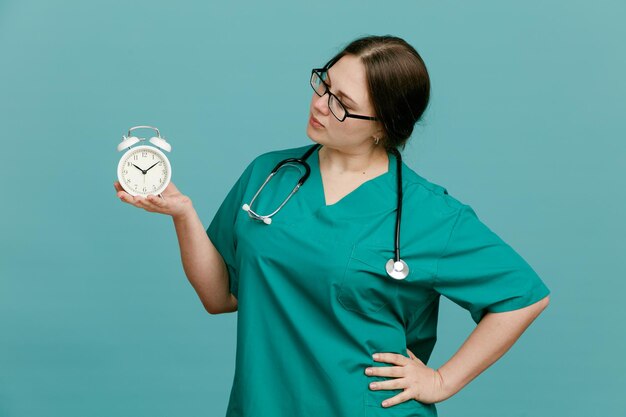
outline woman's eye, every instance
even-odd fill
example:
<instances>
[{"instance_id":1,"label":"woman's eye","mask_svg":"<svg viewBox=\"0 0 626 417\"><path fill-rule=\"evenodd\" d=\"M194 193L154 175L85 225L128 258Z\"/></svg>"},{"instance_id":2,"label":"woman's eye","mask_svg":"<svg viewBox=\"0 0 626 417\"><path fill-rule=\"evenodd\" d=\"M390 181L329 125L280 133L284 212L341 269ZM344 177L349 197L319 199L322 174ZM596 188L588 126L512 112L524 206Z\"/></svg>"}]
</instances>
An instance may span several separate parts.
<instances>
[{"instance_id":1,"label":"woman's eye","mask_svg":"<svg viewBox=\"0 0 626 417\"><path fill-rule=\"evenodd\" d=\"M339 98L346 109L351 109L351 106L347 105L345 102L342 98L341 96L340 98Z\"/></svg>"}]
</instances>

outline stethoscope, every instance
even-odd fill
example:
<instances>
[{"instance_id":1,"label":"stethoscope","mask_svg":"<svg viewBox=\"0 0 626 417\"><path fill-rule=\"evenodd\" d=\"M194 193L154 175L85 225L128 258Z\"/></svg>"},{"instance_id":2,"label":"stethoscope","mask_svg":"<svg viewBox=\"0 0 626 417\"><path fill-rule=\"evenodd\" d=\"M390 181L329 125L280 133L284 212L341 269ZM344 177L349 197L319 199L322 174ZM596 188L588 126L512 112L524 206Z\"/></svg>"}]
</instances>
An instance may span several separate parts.
<instances>
[{"instance_id":1,"label":"stethoscope","mask_svg":"<svg viewBox=\"0 0 626 417\"><path fill-rule=\"evenodd\" d=\"M249 204L243 204L242 209L246 211L251 218L260 221L269 226L272 221L271 217L277 213L291 197L304 183L308 178L310 174L310 167L306 160L315 150L322 146L321 144L315 144L300 158L288 158L281 161L275 166L265 181L255 194ZM263 188L281 167L290 165L295 166L297 164L304 166L305 170L298 182L291 192L275 211L267 215L261 215L253 211L251 206ZM386 271L389 276L398 280L406 278L409 273L409 267L400 257L399 245L402 203L402 162L400 152L395 149L392 149L397 161L397 210L395 232L395 257L388 260L385 266Z\"/></svg>"}]
</instances>

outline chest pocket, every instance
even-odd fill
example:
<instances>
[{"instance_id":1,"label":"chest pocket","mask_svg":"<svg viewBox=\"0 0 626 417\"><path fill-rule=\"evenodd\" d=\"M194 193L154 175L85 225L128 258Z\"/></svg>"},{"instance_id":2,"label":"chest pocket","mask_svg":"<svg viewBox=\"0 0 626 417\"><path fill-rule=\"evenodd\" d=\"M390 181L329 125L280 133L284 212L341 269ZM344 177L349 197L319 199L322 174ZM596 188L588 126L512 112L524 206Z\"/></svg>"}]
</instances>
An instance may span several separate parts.
<instances>
[{"instance_id":1,"label":"chest pocket","mask_svg":"<svg viewBox=\"0 0 626 417\"><path fill-rule=\"evenodd\" d=\"M374 315L386 307L391 301L397 297L398 289L398 281L390 277L386 272L385 265L390 258L387 253L363 247L355 246L352 252L341 281L337 297L345 309L367 315Z\"/></svg>"}]
</instances>

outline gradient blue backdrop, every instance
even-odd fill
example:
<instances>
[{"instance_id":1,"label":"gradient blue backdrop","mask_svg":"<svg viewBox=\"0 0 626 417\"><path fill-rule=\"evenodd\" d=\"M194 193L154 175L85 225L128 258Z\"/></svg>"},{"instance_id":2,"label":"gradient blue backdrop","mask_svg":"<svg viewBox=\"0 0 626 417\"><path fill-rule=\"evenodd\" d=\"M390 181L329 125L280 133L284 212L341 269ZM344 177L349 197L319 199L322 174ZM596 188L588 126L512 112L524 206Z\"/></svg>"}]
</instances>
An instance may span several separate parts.
<instances>
[{"instance_id":1,"label":"gradient blue backdrop","mask_svg":"<svg viewBox=\"0 0 626 417\"><path fill-rule=\"evenodd\" d=\"M184 275L172 218L128 206L116 198L113 183L120 154L114 148L129 127L142 124L156 125L172 145L173 182L192 199L205 228L242 169L259 153L311 143L305 133L310 97L310 68L321 65L350 40L368 34L400 36L416 47L428 66L432 83L432 102L404 154L406 163L427 179L447 187L451 194L474 207L481 219L523 255L552 289L551 304L505 356L448 401L437 404L441 416L513 417L518 416L617 416L626 411L625 310L622 293L626 291L624 191L626 145L624 141L626 7L622 1L497 2L373 1L256 2L198 1L4 1L0 1L0 104L2 203L0 207L0 413L1 417L224 416L234 369L236 314L208 315ZM429 366L440 367L460 346L475 325L467 312L442 297L439 339Z\"/></svg>"}]
</instances>

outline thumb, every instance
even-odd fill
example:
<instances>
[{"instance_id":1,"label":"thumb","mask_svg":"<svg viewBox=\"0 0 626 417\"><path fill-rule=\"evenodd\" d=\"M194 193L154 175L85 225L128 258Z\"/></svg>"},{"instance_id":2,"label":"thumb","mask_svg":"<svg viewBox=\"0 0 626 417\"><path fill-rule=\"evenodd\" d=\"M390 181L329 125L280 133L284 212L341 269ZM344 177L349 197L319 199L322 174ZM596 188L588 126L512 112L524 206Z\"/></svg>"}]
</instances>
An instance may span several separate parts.
<instances>
[{"instance_id":1,"label":"thumb","mask_svg":"<svg viewBox=\"0 0 626 417\"><path fill-rule=\"evenodd\" d=\"M180 193L180 192L173 182L171 180L170 182L164 191L168 191L168 194L173 193Z\"/></svg>"}]
</instances>

